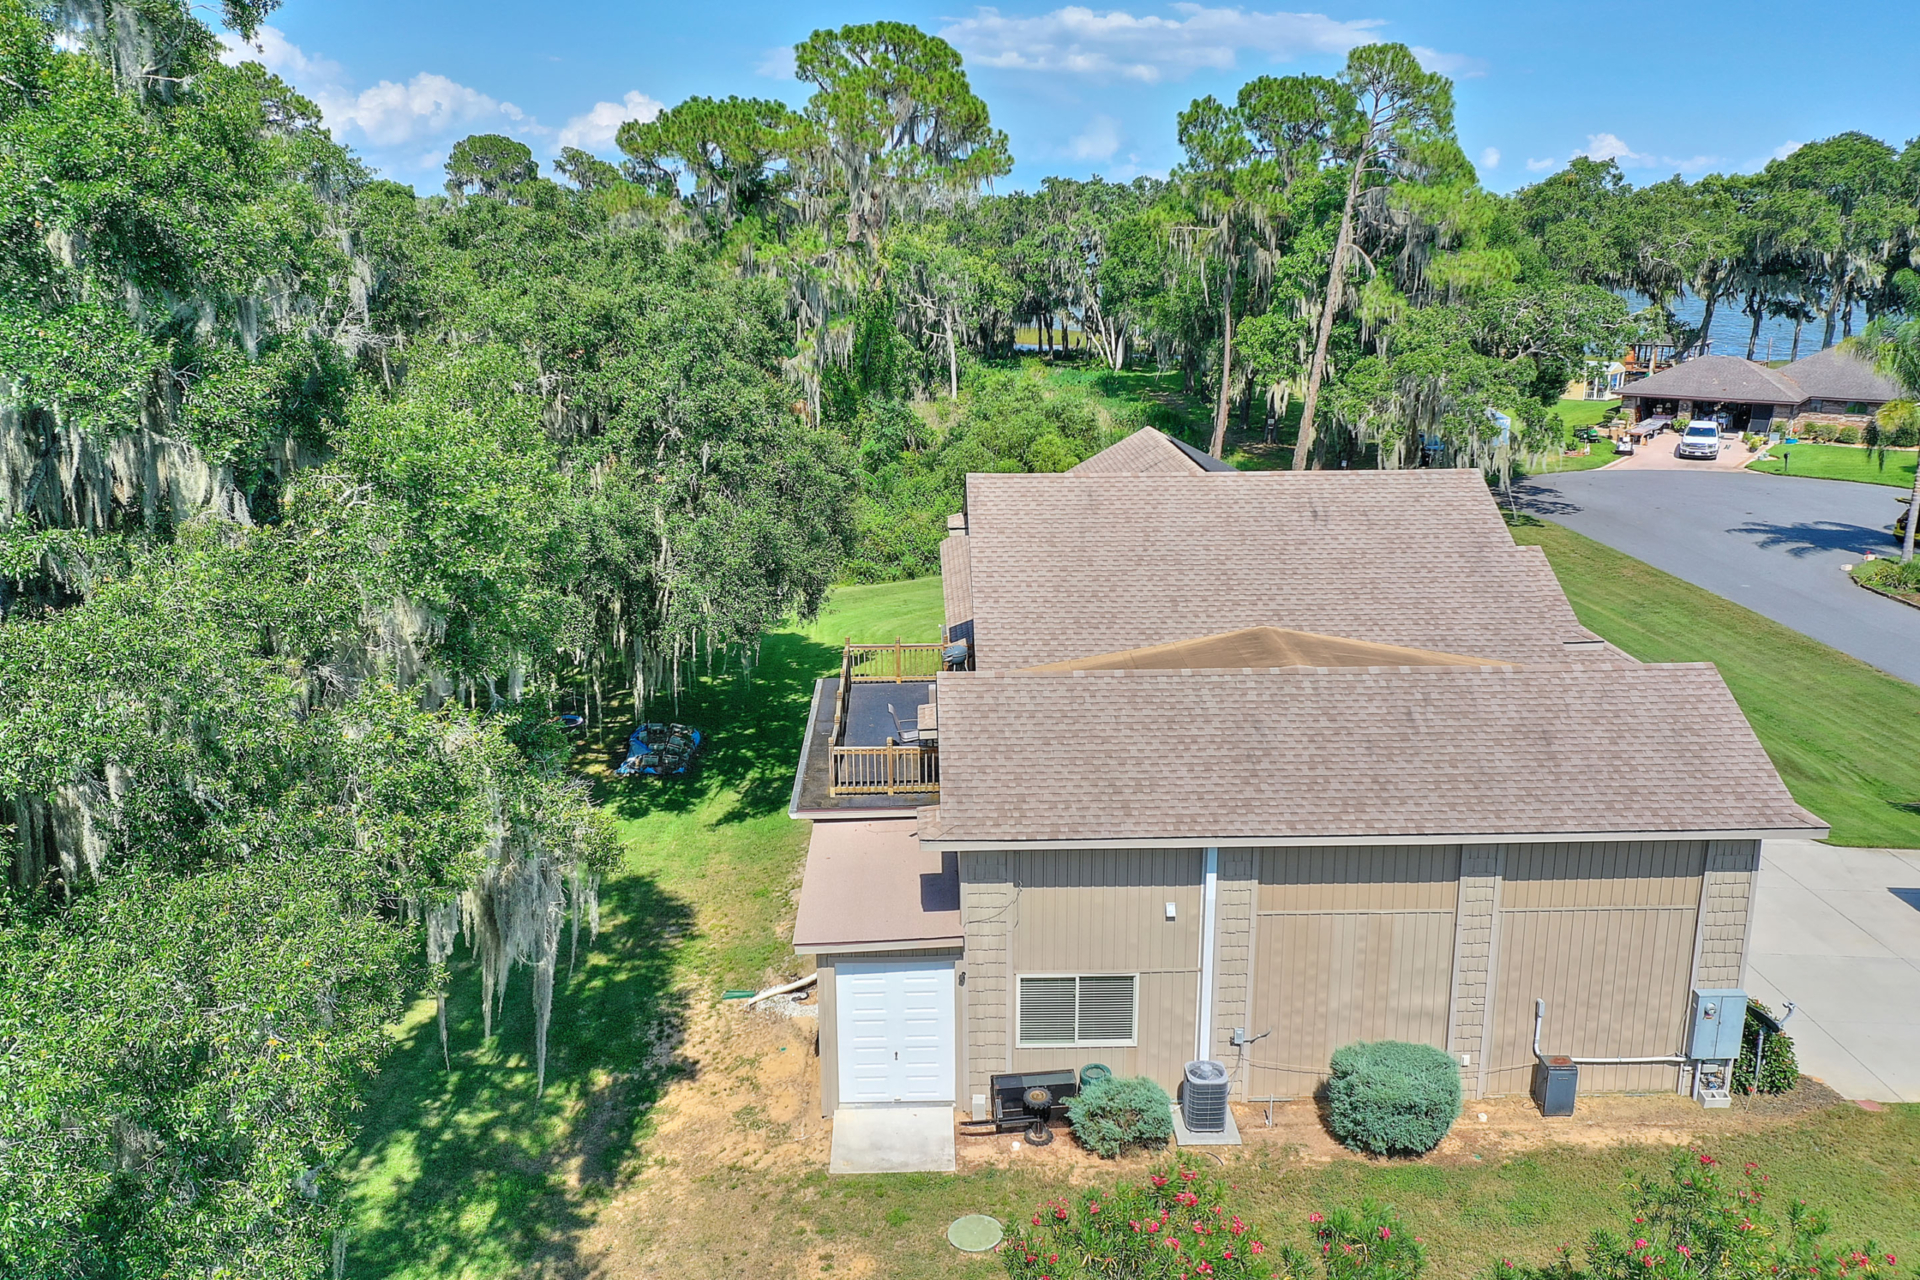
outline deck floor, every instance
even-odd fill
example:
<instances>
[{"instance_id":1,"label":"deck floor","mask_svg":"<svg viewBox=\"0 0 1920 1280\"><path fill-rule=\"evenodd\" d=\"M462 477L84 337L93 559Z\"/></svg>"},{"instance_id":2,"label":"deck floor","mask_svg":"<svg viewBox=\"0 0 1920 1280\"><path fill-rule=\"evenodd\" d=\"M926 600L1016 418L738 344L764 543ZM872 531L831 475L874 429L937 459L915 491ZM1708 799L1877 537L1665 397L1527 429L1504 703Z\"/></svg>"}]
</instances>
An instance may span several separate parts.
<instances>
[{"instance_id":1,"label":"deck floor","mask_svg":"<svg viewBox=\"0 0 1920 1280\"><path fill-rule=\"evenodd\" d=\"M888 739L900 737L896 721L911 730L917 726L917 707L933 699L933 682L929 680L909 680L901 682L854 683L848 701L846 732L842 744L846 746L885 746Z\"/></svg>"}]
</instances>

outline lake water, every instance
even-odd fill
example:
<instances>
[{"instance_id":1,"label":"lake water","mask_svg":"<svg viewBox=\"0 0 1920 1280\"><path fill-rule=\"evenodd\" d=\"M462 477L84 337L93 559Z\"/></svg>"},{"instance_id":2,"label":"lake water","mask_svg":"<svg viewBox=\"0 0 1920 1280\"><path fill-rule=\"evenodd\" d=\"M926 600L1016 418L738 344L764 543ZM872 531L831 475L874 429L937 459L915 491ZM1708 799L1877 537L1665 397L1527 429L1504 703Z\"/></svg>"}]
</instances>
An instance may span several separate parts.
<instances>
[{"instance_id":1,"label":"lake water","mask_svg":"<svg viewBox=\"0 0 1920 1280\"><path fill-rule=\"evenodd\" d=\"M1711 334L1713 354L1743 357L1746 353L1752 319L1739 309L1738 302L1723 301L1716 307ZM1790 320L1769 317L1763 320L1754 354L1756 359L1786 360L1792 350L1794 325ZM1803 357L1819 350L1825 323L1823 316L1802 326L1799 354ZM1690 296L1672 304L1673 313L1683 324L1697 324L1705 308L1699 299ZM1637 311L1649 305L1646 298L1631 291L1621 291L1630 308ZM1866 322L1864 308L1856 304L1853 308L1853 332L1858 334ZM1836 319L1834 342L1838 343L1844 331L1841 320Z\"/></svg>"}]
</instances>

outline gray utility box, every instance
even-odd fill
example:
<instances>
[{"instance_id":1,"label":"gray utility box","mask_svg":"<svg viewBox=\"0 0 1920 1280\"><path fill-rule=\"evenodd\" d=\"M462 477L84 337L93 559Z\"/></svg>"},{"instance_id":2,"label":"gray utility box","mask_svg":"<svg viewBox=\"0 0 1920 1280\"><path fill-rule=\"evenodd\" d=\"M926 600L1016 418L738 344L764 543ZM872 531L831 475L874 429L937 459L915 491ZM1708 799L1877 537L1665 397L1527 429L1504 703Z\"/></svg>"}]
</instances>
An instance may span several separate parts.
<instances>
[{"instance_id":1,"label":"gray utility box","mask_svg":"<svg viewBox=\"0 0 1920 1280\"><path fill-rule=\"evenodd\" d=\"M1230 1085L1229 1075L1225 1065L1212 1059L1187 1063L1181 1095L1182 1118L1188 1130L1198 1133L1224 1132L1227 1125L1228 1094Z\"/></svg>"},{"instance_id":2,"label":"gray utility box","mask_svg":"<svg viewBox=\"0 0 1920 1280\"><path fill-rule=\"evenodd\" d=\"M1737 1059L1741 1054L1747 999L1746 992L1738 989L1696 989L1693 994L1690 1030L1688 1041L1688 1057L1696 1061L1725 1061Z\"/></svg>"},{"instance_id":3,"label":"gray utility box","mask_svg":"<svg viewBox=\"0 0 1920 1280\"><path fill-rule=\"evenodd\" d=\"M1574 1115L1578 1086L1578 1066L1568 1056L1543 1056L1536 1063L1533 1086L1533 1096L1545 1117L1566 1117Z\"/></svg>"}]
</instances>

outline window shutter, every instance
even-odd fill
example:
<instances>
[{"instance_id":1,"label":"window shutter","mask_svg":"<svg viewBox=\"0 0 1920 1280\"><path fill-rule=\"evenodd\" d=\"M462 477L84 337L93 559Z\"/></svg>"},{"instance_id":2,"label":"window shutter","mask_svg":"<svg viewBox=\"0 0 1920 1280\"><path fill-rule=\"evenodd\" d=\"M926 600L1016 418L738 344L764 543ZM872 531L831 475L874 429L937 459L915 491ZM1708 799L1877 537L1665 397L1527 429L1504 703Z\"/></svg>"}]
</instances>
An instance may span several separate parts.
<instances>
[{"instance_id":1,"label":"window shutter","mask_svg":"<svg viewBox=\"0 0 1920 1280\"><path fill-rule=\"evenodd\" d=\"M1022 977L1019 981L1019 1015L1018 1042L1026 1044L1072 1044L1075 1039L1075 978L1070 977Z\"/></svg>"},{"instance_id":2,"label":"window shutter","mask_svg":"<svg viewBox=\"0 0 1920 1280\"><path fill-rule=\"evenodd\" d=\"M1081 1042L1127 1042L1135 1039L1135 978L1131 975L1084 976L1079 979L1078 1038Z\"/></svg>"}]
</instances>

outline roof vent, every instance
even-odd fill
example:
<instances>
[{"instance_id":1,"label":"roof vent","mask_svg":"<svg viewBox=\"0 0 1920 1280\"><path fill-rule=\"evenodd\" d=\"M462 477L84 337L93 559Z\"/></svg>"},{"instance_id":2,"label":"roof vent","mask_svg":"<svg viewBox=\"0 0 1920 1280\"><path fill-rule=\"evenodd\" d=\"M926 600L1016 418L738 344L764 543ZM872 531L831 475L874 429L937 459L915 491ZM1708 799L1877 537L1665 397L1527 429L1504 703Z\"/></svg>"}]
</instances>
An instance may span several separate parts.
<instances>
[{"instance_id":1,"label":"roof vent","mask_svg":"<svg viewBox=\"0 0 1920 1280\"><path fill-rule=\"evenodd\" d=\"M1606 640L1598 638L1582 638L1563 641L1563 648L1574 652L1603 651L1606 646Z\"/></svg>"}]
</instances>

